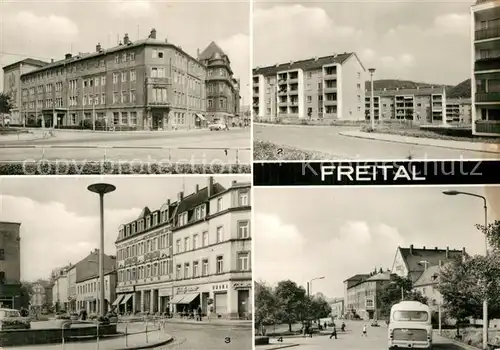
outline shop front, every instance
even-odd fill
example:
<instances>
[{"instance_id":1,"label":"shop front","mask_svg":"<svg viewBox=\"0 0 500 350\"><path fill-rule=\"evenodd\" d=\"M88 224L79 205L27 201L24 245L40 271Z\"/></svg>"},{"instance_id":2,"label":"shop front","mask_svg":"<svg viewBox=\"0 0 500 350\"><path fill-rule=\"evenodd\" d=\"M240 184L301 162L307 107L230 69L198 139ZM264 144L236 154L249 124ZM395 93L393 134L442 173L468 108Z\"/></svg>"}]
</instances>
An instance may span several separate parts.
<instances>
[{"instance_id":1,"label":"shop front","mask_svg":"<svg viewBox=\"0 0 500 350\"><path fill-rule=\"evenodd\" d=\"M116 291L116 298L112 305L112 309L116 312L120 314L126 314L133 313L134 309L133 307L133 303L134 287L119 287Z\"/></svg>"},{"instance_id":2,"label":"shop front","mask_svg":"<svg viewBox=\"0 0 500 350\"><path fill-rule=\"evenodd\" d=\"M202 292L199 286L186 286L184 287L179 287L175 288L175 294L170 301L172 312L174 316L189 317L193 317L197 313L198 307L202 305ZM202 311L203 313L203 306Z\"/></svg>"},{"instance_id":3,"label":"shop front","mask_svg":"<svg viewBox=\"0 0 500 350\"><path fill-rule=\"evenodd\" d=\"M236 292L237 316L238 319L243 319L248 320L252 318L252 301L251 297L252 281L236 281L232 283L232 289Z\"/></svg>"}]
</instances>

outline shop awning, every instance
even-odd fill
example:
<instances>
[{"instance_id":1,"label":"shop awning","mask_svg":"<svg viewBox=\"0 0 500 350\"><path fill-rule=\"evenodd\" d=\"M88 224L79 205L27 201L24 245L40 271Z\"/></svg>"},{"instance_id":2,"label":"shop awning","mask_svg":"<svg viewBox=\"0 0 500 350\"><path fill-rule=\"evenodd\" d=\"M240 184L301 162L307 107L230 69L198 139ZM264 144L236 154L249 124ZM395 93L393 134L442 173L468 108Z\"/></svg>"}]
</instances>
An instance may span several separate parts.
<instances>
[{"instance_id":1,"label":"shop awning","mask_svg":"<svg viewBox=\"0 0 500 350\"><path fill-rule=\"evenodd\" d=\"M204 121L208 120L201 114L196 113L196 115L200 120Z\"/></svg>"},{"instance_id":2,"label":"shop awning","mask_svg":"<svg viewBox=\"0 0 500 350\"><path fill-rule=\"evenodd\" d=\"M119 304L122 299L123 299L124 295L119 295L115 300L112 305L115 306Z\"/></svg>"},{"instance_id":3,"label":"shop awning","mask_svg":"<svg viewBox=\"0 0 500 350\"><path fill-rule=\"evenodd\" d=\"M130 293L128 294L126 294L126 295L123 299L120 304L126 304L131 297L132 299L132 295L134 294Z\"/></svg>"},{"instance_id":4,"label":"shop awning","mask_svg":"<svg viewBox=\"0 0 500 350\"><path fill-rule=\"evenodd\" d=\"M169 303L173 304L177 304L182 300L185 295L183 294L177 294L179 295L175 295L172 299L170 299Z\"/></svg>"},{"instance_id":5,"label":"shop awning","mask_svg":"<svg viewBox=\"0 0 500 350\"><path fill-rule=\"evenodd\" d=\"M181 304L190 304L195 298L199 296L199 293L193 293L189 294L184 294L183 299L176 303Z\"/></svg>"}]
</instances>

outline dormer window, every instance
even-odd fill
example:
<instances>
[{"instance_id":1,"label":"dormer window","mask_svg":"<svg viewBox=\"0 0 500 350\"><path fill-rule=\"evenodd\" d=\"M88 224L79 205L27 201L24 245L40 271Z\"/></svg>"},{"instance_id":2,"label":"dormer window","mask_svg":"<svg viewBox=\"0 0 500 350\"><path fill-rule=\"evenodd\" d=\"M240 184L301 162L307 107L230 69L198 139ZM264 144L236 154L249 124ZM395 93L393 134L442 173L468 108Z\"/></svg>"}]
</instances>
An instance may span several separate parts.
<instances>
[{"instance_id":1,"label":"dormer window","mask_svg":"<svg viewBox=\"0 0 500 350\"><path fill-rule=\"evenodd\" d=\"M182 226L187 224L187 220L188 216L187 217L187 212L185 212L178 215L178 226Z\"/></svg>"},{"instance_id":2,"label":"dormer window","mask_svg":"<svg viewBox=\"0 0 500 350\"><path fill-rule=\"evenodd\" d=\"M158 213L154 213L153 216L153 226L156 226L158 223Z\"/></svg>"},{"instance_id":3,"label":"dormer window","mask_svg":"<svg viewBox=\"0 0 500 350\"><path fill-rule=\"evenodd\" d=\"M146 229L149 229L151 225L151 218L149 215L146 219Z\"/></svg>"},{"instance_id":4,"label":"dormer window","mask_svg":"<svg viewBox=\"0 0 500 350\"><path fill-rule=\"evenodd\" d=\"M223 198L221 197L217 199L217 212L219 212L223 210Z\"/></svg>"},{"instance_id":5,"label":"dormer window","mask_svg":"<svg viewBox=\"0 0 500 350\"><path fill-rule=\"evenodd\" d=\"M128 224L126 227L126 236L127 238L130 234L130 227Z\"/></svg>"},{"instance_id":6,"label":"dormer window","mask_svg":"<svg viewBox=\"0 0 500 350\"><path fill-rule=\"evenodd\" d=\"M136 222L132 223L132 226L131 233L134 234L136 233L136 223L134 223Z\"/></svg>"}]
</instances>

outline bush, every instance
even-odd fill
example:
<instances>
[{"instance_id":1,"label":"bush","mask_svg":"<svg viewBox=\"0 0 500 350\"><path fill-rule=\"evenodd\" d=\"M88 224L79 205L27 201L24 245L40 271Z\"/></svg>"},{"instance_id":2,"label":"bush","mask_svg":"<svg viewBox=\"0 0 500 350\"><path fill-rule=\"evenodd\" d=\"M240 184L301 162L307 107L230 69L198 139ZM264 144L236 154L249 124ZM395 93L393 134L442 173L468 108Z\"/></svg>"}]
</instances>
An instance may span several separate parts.
<instances>
[{"instance_id":1,"label":"bush","mask_svg":"<svg viewBox=\"0 0 500 350\"><path fill-rule=\"evenodd\" d=\"M268 345L269 343L269 337L265 336L255 336L255 345Z\"/></svg>"},{"instance_id":2,"label":"bush","mask_svg":"<svg viewBox=\"0 0 500 350\"><path fill-rule=\"evenodd\" d=\"M331 160L337 158L333 156L319 152L312 152L284 146L277 145L270 142L265 141L261 141L255 140L254 145L253 152L254 160L327 160Z\"/></svg>"}]
</instances>

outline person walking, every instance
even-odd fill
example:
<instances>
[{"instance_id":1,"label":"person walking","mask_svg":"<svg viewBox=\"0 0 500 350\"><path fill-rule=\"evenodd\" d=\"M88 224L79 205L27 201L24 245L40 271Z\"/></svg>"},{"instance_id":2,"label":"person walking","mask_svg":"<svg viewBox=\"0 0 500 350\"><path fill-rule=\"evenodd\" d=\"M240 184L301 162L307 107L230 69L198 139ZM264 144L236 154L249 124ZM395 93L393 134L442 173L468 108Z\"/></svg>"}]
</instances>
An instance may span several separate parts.
<instances>
[{"instance_id":1,"label":"person walking","mask_svg":"<svg viewBox=\"0 0 500 350\"><path fill-rule=\"evenodd\" d=\"M346 326L344 322L342 322L341 329L342 332L346 332L345 331Z\"/></svg>"},{"instance_id":2,"label":"person walking","mask_svg":"<svg viewBox=\"0 0 500 350\"><path fill-rule=\"evenodd\" d=\"M329 339L332 339L332 337L336 337L334 338L337 339L337 334L336 327L337 326L333 325L333 329Z\"/></svg>"},{"instance_id":3,"label":"person walking","mask_svg":"<svg viewBox=\"0 0 500 350\"><path fill-rule=\"evenodd\" d=\"M324 328L326 331L327 327L327 322L324 322Z\"/></svg>"},{"instance_id":4,"label":"person walking","mask_svg":"<svg viewBox=\"0 0 500 350\"><path fill-rule=\"evenodd\" d=\"M362 336L367 337L367 328L366 323L363 327L362 334Z\"/></svg>"},{"instance_id":5,"label":"person walking","mask_svg":"<svg viewBox=\"0 0 500 350\"><path fill-rule=\"evenodd\" d=\"M200 304L197 309L197 319L198 321L202 321L202 309Z\"/></svg>"}]
</instances>

